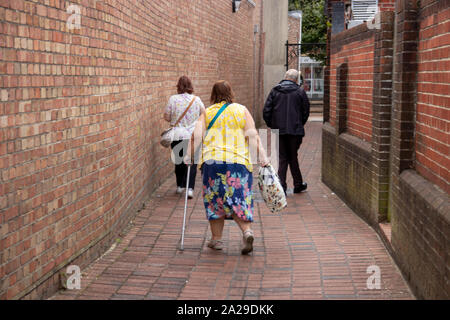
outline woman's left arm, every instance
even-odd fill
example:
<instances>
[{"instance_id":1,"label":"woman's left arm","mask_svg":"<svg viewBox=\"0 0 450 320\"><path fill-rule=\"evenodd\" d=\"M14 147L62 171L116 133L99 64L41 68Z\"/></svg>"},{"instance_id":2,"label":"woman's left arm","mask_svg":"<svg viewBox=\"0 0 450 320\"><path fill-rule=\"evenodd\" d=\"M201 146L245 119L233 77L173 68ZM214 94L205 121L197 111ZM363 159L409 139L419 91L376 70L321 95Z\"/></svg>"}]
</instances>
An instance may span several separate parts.
<instances>
[{"instance_id":1,"label":"woman's left arm","mask_svg":"<svg viewBox=\"0 0 450 320\"><path fill-rule=\"evenodd\" d=\"M206 113L206 109L203 103L199 97L199 101L200 109L199 116L204 115L205 117Z\"/></svg>"},{"instance_id":2,"label":"woman's left arm","mask_svg":"<svg viewBox=\"0 0 450 320\"><path fill-rule=\"evenodd\" d=\"M268 158L265 150L263 146L259 135L256 128L253 118L250 113L246 108L245 111L245 118L246 122L244 130L246 138L248 138L250 150L257 150L259 157L259 162L261 166L267 166L270 162Z\"/></svg>"},{"instance_id":3,"label":"woman's left arm","mask_svg":"<svg viewBox=\"0 0 450 320\"><path fill-rule=\"evenodd\" d=\"M193 155L196 155L201 145L204 135L206 131L205 122L205 112L202 112L196 123L195 127L188 146L187 153L185 157L184 162L187 164L192 164L196 159L192 159Z\"/></svg>"}]
</instances>

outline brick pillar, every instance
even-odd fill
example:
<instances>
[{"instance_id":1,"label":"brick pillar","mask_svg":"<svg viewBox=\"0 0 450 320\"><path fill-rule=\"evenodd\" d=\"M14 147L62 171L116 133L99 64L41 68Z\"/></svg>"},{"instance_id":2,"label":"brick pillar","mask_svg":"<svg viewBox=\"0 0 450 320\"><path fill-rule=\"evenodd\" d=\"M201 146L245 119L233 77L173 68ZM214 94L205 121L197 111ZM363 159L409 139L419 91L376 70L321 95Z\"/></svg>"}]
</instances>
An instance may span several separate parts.
<instances>
[{"instance_id":1,"label":"brick pillar","mask_svg":"<svg viewBox=\"0 0 450 320\"><path fill-rule=\"evenodd\" d=\"M327 53L326 65L324 68L324 88L323 109L323 122L329 122L330 120L330 68L331 52L330 48L331 34L331 28L328 28L327 33L327 42L326 55Z\"/></svg>"},{"instance_id":2,"label":"brick pillar","mask_svg":"<svg viewBox=\"0 0 450 320\"><path fill-rule=\"evenodd\" d=\"M393 86L392 101L392 110L390 172L389 209L389 216L392 227L392 245L394 253L398 260L400 269L404 272L406 278L410 278L412 274L420 274L416 269L423 257L418 258L415 250L410 247L415 233L411 219L415 216L414 208L408 208L402 204L401 179L400 174L406 169L414 168L414 141L416 82L417 76L417 51L419 35L417 18L418 14L417 1L401 0L396 2L394 32ZM412 201L413 199L406 200L404 201Z\"/></svg>"},{"instance_id":3,"label":"brick pillar","mask_svg":"<svg viewBox=\"0 0 450 320\"><path fill-rule=\"evenodd\" d=\"M379 222L387 219L389 191L389 171L390 143L392 92L393 44L394 12L382 12L380 16L380 25L377 27L375 35L375 45L373 79L372 146L372 163L371 161L373 176L372 191L372 204Z\"/></svg>"},{"instance_id":4,"label":"brick pillar","mask_svg":"<svg viewBox=\"0 0 450 320\"><path fill-rule=\"evenodd\" d=\"M414 164L414 137L415 111L417 68L417 51L419 30L417 21L418 9L416 1L400 0L396 4L396 18L394 34L394 63L392 105L392 121L391 152L392 156L391 163L391 177L394 183L394 189L396 182L396 178L403 170L413 168Z\"/></svg>"}]
</instances>

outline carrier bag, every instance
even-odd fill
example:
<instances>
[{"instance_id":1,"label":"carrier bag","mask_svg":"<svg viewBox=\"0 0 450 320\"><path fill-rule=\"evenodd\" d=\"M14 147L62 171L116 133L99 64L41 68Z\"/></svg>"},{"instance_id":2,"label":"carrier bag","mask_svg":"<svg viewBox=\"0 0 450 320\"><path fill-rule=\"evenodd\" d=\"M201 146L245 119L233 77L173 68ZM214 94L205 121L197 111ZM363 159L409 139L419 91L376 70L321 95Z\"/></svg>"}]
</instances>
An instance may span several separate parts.
<instances>
[{"instance_id":1,"label":"carrier bag","mask_svg":"<svg viewBox=\"0 0 450 320\"><path fill-rule=\"evenodd\" d=\"M258 182L258 186L261 194L267 206L271 212L275 213L279 212L284 209L287 205L286 194L285 196L284 190L280 182L279 178L272 165L270 164L264 167L260 167L259 171Z\"/></svg>"}]
</instances>

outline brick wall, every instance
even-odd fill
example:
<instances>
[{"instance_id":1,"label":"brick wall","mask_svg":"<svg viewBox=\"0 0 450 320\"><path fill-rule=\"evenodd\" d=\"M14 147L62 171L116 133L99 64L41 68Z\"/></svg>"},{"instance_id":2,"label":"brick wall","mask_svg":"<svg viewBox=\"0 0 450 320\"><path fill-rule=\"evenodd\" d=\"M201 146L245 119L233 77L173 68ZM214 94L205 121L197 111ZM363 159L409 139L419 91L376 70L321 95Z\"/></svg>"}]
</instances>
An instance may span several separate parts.
<instances>
[{"instance_id":1,"label":"brick wall","mask_svg":"<svg viewBox=\"0 0 450 320\"><path fill-rule=\"evenodd\" d=\"M349 133L367 141L371 141L372 97L373 71L374 59L374 33L365 26L367 25L362 25L332 37L332 48L330 60L330 89L332 93L330 99L330 123L335 126L336 116L336 107L337 101L335 92L337 92L336 83L336 77L338 66L345 63L348 70L346 81L347 89L346 105L347 111L346 129Z\"/></svg>"},{"instance_id":2,"label":"brick wall","mask_svg":"<svg viewBox=\"0 0 450 320\"><path fill-rule=\"evenodd\" d=\"M372 184L373 174L371 166L371 145L366 142L347 133L337 134L336 129L327 122L323 125L322 138L322 180L326 184L356 212L372 225L376 222L378 218L372 204Z\"/></svg>"},{"instance_id":3,"label":"brick wall","mask_svg":"<svg viewBox=\"0 0 450 320\"><path fill-rule=\"evenodd\" d=\"M288 21L288 39L289 43L299 43L300 29L300 21L299 19L295 17L289 16Z\"/></svg>"},{"instance_id":4,"label":"brick wall","mask_svg":"<svg viewBox=\"0 0 450 320\"><path fill-rule=\"evenodd\" d=\"M378 0L378 6L380 11L393 11L395 7L395 0Z\"/></svg>"},{"instance_id":5,"label":"brick wall","mask_svg":"<svg viewBox=\"0 0 450 320\"><path fill-rule=\"evenodd\" d=\"M396 14L397 18L395 40L396 53L394 59L394 74L391 147L389 212L392 218L392 245L395 257L404 275L410 282L412 288L419 298L436 299L450 299L449 259L450 249L450 202L448 190L442 189L442 181L434 170L435 166L429 165L420 154L430 157L438 167L448 168L448 159L435 157L432 150L439 150L439 145L433 142L436 130L427 130L425 125L441 129L439 122L428 122L426 118L432 109L448 109L448 101L434 97L449 94L442 85L442 76L448 74L448 49L443 56L431 58L439 44L448 42L449 30L431 28L432 24L440 25L447 19L440 14L449 8L450 1L446 0L442 1L432 0L417 2L398 0L396 4ZM427 72L430 65L434 65L435 71L441 76ZM442 114L441 119L448 123L449 117L448 112ZM434 91L433 87L440 88L445 91ZM435 64L431 60L436 60L442 61ZM432 37L440 33L441 37Z\"/></svg>"},{"instance_id":6,"label":"brick wall","mask_svg":"<svg viewBox=\"0 0 450 320\"><path fill-rule=\"evenodd\" d=\"M418 48L418 71L417 104L415 150L416 161L415 166L418 173L441 188L448 193L450 192L450 176L449 172L450 164L449 156L450 152L450 98L448 94L450 90L450 61L448 61L448 52L450 48L450 7L442 7L441 11L437 2L424 4L420 20L420 28Z\"/></svg>"},{"instance_id":7,"label":"brick wall","mask_svg":"<svg viewBox=\"0 0 450 320\"><path fill-rule=\"evenodd\" d=\"M296 17L290 16L288 18L288 42L292 44L296 44L300 42L300 19ZM299 65L299 58L297 57L289 59L289 69L298 69ZM297 47L292 47L291 50L297 49Z\"/></svg>"},{"instance_id":8,"label":"brick wall","mask_svg":"<svg viewBox=\"0 0 450 320\"><path fill-rule=\"evenodd\" d=\"M389 155L385 150L389 148L390 110L390 97L392 69L392 26L394 15L384 10L381 14L380 28L369 28L365 23L330 37L329 49L330 53L329 77L326 81L327 90L324 100L325 109L323 139L324 150L322 160L323 180L335 190L353 209L361 214L372 226L387 218L388 180Z\"/></svg>"},{"instance_id":9,"label":"brick wall","mask_svg":"<svg viewBox=\"0 0 450 320\"><path fill-rule=\"evenodd\" d=\"M260 22L260 1L255 8L245 1L237 14L233 14L230 1L145 0L70 1L81 8L81 29L69 30L66 24L68 1L19 1L0 1L0 180L0 298L45 297L58 287L58 271L70 263L83 265L91 261L107 248L144 200L173 169L168 150L159 145L158 135L167 126L162 119L163 109L170 95L175 93L175 84L180 75L186 74L193 79L196 91L207 106L212 83L220 78L230 80L240 103L256 111L261 73L258 38L253 35L253 25Z\"/></svg>"},{"instance_id":10,"label":"brick wall","mask_svg":"<svg viewBox=\"0 0 450 320\"><path fill-rule=\"evenodd\" d=\"M354 89L348 80L353 68L349 59L330 63L327 90L325 97L325 122L323 132L322 180L331 188L353 209L379 232L417 297L431 299L449 299L450 209L448 182L448 126L449 122L448 101L448 73L449 16L450 0L425 0L421 1L397 0L393 11L385 10L381 12L379 29L372 29L374 36L374 48L372 92L371 139L366 141L349 129L349 96ZM368 31L366 25L361 25L330 37L329 48L332 56L338 56L349 42L361 42ZM392 238L388 239L377 223L390 218L392 229Z\"/></svg>"}]
</instances>

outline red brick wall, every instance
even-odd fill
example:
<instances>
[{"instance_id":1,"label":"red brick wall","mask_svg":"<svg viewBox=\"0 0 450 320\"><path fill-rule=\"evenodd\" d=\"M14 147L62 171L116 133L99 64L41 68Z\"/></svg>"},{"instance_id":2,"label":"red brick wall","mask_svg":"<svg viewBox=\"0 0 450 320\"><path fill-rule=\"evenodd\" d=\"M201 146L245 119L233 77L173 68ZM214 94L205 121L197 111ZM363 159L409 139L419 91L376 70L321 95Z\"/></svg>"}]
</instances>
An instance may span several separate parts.
<instances>
[{"instance_id":1,"label":"red brick wall","mask_svg":"<svg viewBox=\"0 0 450 320\"><path fill-rule=\"evenodd\" d=\"M382 11L393 11L395 7L395 0L378 0L378 6L381 12Z\"/></svg>"},{"instance_id":2,"label":"red brick wall","mask_svg":"<svg viewBox=\"0 0 450 320\"><path fill-rule=\"evenodd\" d=\"M368 143L344 132L348 130L346 101L354 88L350 83L342 80L352 69L348 58L348 68L336 62L329 69L333 76L326 87L325 105L334 109L330 116L333 126L325 122L323 130L322 179L337 194L345 200L347 204L374 227L385 241L413 291L419 299L449 299L448 252L450 229L448 214L450 207L448 182L449 154L448 138L449 126L449 63L448 59L449 41L449 16L450 0L395 0L395 11L386 10L380 14L381 29L372 29L375 35L373 89L372 140ZM347 44L370 38L366 25L361 25L331 37L328 50L335 56L339 56ZM390 241L383 233L377 223L390 217L392 229Z\"/></svg>"},{"instance_id":3,"label":"red brick wall","mask_svg":"<svg viewBox=\"0 0 450 320\"><path fill-rule=\"evenodd\" d=\"M449 121L449 112L444 112L438 116L435 112L441 107L448 109L448 102L438 98L448 95L448 79L444 79L448 73L448 48L441 51L437 48L448 42L448 23L446 31L438 24L446 19L441 14L448 15L450 0L423 0L419 2L406 0L396 0L395 46L396 50L394 62L392 124L390 168L391 177L390 186L390 207L392 226L392 244L393 252L400 269L410 281L410 287L419 299L439 299L448 300L450 296L448 265L448 249L450 242L450 222L447 215L450 210L450 200L448 190L444 191L438 175L433 172L438 164L448 168L448 163L440 163L436 155L443 146L435 142L446 137L435 133L442 130L442 124L430 118ZM419 157L421 153L437 162L431 165ZM444 37L437 36L440 32ZM439 63L433 62L440 59Z\"/></svg>"},{"instance_id":4,"label":"red brick wall","mask_svg":"<svg viewBox=\"0 0 450 320\"><path fill-rule=\"evenodd\" d=\"M425 5L422 9L423 15L420 22L420 28L418 50L418 69L416 131L416 170L423 176L450 194L450 177L449 173L450 163L449 157L450 151L450 108L450 99L448 95L450 91L450 61L448 61L448 53L450 49L450 7L443 8L443 10L436 10L439 3L435 2L430 6Z\"/></svg>"},{"instance_id":5,"label":"red brick wall","mask_svg":"<svg viewBox=\"0 0 450 320\"><path fill-rule=\"evenodd\" d=\"M330 123L335 126L336 119L336 105L337 101L336 96L337 91L336 76L337 68L341 63L346 63L348 68L347 83L347 115L346 128L347 132L366 141L370 141L372 133L372 102L373 80L374 52L374 35L371 33L359 33L366 26L365 25L347 30L340 33L338 37L334 36L331 45L333 49L330 60ZM342 43L345 38L345 43Z\"/></svg>"},{"instance_id":6,"label":"red brick wall","mask_svg":"<svg viewBox=\"0 0 450 320\"><path fill-rule=\"evenodd\" d=\"M66 9L69 1L30 1L0 1L0 180L0 299L21 298L91 247L90 260L98 255L97 245L105 241L110 243L150 192L173 170L168 151L159 145L159 134L167 125L162 119L162 113L169 96L175 93L176 79L185 73L193 79L196 91L207 105L213 81L224 78L231 81L239 102L253 109L257 92L254 71L260 70L258 52L254 47L253 25L259 22L260 4L255 8L244 2L238 13L233 14L230 1L143 0L70 1L81 5L81 30L68 30Z\"/></svg>"},{"instance_id":7,"label":"red brick wall","mask_svg":"<svg viewBox=\"0 0 450 320\"><path fill-rule=\"evenodd\" d=\"M288 39L289 43L299 43L299 36L300 20L297 18L289 16L288 21Z\"/></svg>"},{"instance_id":8,"label":"red brick wall","mask_svg":"<svg viewBox=\"0 0 450 320\"><path fill-rule=\"evenodd\" d=\"M299 43L299 39L300 33L299 29L300 27L300 20L297 18L289 16L288 19L288 42L294 44ZM294 57L289 60L289 68L298 69L299 63L299 59ZM291 50L297 49L298 48L293 46Z\"/></svg>"}]
</instances>

